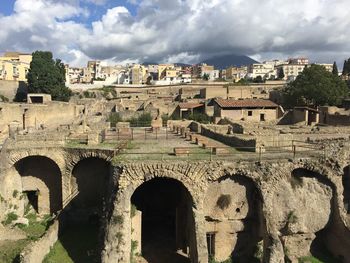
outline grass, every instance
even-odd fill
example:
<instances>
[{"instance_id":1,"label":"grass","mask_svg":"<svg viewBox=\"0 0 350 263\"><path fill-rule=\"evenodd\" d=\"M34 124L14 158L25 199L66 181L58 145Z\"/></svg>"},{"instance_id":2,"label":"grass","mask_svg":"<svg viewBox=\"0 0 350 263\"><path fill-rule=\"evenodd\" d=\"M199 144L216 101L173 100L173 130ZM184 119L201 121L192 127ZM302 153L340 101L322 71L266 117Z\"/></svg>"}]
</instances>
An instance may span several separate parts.
<instances>
[{"instance_id":1,"label":"grass","mask_svg":"<svg viewBox=\"0 0 350 263\"><path fill-rule=\"evenodd\" d=\"M316 258L312 256L308 256L310 257L303 257L298 259L298 262L301 263L327 263L322 261L321 261Z\"/></svg>"},{"instance_id":2,"label":"grass","mask_svg":"<svg viewBox=\"0 0 350 263\"><path fill-rule=\"evenodd\" d=\"M3 263L15 263L19 262L19 255L20 253L24 248L26 246L30 243L30 240L26 239L21 239L23 240L11 241L0 242L0 249L1 253L0 254L0 262Z\"/></svg>"},{"instance_id":3,"label":"grass","mask_svg":"<svg viewBox=\"0 0 350 263\"><path fill-rule=\"evenodd\" d=\"M35 214L29 214L25 216L29 221L29 225L17 225L17 227L24 231L28 237L25 239L13 241L8 241L1 243L0 241L0 263L15 263L19 262L19 255L24 248L31 242L34 240L38 240L46 232L47 228L51 221L51 216L46 216L42 219L38 219Z\"/></svg>"},{"instance_id":4,"label":"grass","mask_svg":"<svg viewBox=\"0 0 350 263\"><path fill-rule=\"evenodd\" d=\"M81 225L77 225L66 228L63 234L55 244L48 255L44 259L43 263L63 263L61 262L70 263L90 263L98 262L99 255L97 250L98 244L98 227L94 225L83 224Z\"/></svg>"},{"instance_id":5,"label":"grass","mask_svg":"<svg viewBox=\"0 0 350 263\"><path fill-rule=\"evenodd\" d=\"M24 231L27 235L28 240L37 240L42 236L43 236L51 222L51 217L48 215L43 218L38 220L35 214L29 214L25 217L29 220L29 224L27 226L23 225L19 225L18 227Z\"/></svg>"},{"instance_id":6,"label":"grass","mask_svg":"<svg viewBox=\"0 0 350 263\"><path fill-rule=\"evenodd\" d=\"M76 148L93 149L102 149L113 150L117 148L118 144L119 143L105 143L107 142L100 143L96 145L89 145L82 143L78 140L73 140L66 142L65 146L68 148Z\"/></svg>"}]
</instances>

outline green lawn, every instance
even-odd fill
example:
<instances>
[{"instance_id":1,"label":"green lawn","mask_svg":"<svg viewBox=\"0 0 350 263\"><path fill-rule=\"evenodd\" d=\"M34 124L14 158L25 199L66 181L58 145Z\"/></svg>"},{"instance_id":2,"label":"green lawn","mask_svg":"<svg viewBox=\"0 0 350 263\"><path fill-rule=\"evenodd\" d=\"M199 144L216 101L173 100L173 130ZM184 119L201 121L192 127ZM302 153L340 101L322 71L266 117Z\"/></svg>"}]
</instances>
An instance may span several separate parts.
<instances>
[{"instance_id":1,"label":"green lawn","mask_svg":"<svg viewBox=\"0 0 350 263\"><path fill-rule=\"evenodd\" d=\"M98 246L98 227L94 225L78 225L76 226L68 227L63 234L56 243L44 260L43 263L90 263L99 262L99 256L97 248Z\"/></svg>"}]
</instances>

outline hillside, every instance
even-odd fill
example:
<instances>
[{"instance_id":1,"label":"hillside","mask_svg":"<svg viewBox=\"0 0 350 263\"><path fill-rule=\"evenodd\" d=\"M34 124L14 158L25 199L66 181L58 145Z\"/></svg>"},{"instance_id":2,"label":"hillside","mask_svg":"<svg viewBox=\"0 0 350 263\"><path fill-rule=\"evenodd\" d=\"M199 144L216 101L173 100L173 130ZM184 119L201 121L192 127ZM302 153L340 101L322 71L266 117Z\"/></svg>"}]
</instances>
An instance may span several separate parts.
<instances>
[{"instance_id":1,"label":"hillside","mask_svg":"<svg viewBox=\"0 0 350 263\"><path fill-rule=\"evenodd\" d=\"M205 63L209 65L214 65L216 70L217 69L224 69L230 66L240 66L249 65L255 63L260 63L247 56L243 55L223 55L225 56L221 56L213 57L209 59L202 61L202 63Z\"/></svg>"}]
</instances>

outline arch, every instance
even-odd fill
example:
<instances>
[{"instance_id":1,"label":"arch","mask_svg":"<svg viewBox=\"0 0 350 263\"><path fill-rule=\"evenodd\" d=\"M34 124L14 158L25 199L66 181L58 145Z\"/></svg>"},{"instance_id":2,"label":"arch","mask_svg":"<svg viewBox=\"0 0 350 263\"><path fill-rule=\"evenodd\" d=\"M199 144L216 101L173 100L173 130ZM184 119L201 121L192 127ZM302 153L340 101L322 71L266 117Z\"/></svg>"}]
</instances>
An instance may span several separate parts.
<instances>
[{"instance_id":1,"label":"arch","mask_svg":"<svg viewBox=\"0 0 350 263\"><path fill-rule=\"evenodd\" d=\"M10 167L14 166L17 162L27 157L34 156L38 156L45 157L50 159L59 167L61 174L64 174L65 166L65 160L64 155L61 149L35 148L26 148L24 149L17 149L9 150L8 153L8 158Z\"/></svg>"},{"instance_id":2,"label":"arch","mask_svg":"<svg viewBox=\"0 0 350 263\"><path fill-rule=\"evenodd\" d=\"M196 262L197 258L197 250L195 224L193 213L194 202L191 194L182 182L176 179L167 177L158 177L147 180L136 188L130 199L132 205L131 214L132 240L138 241L138 251L146 258L149 263L162 261L171 263L174 262Z\"/></svg>"},{"instance_id":3,"label":"arch","mask_svg":"<svg viewBox=\"0 0 350 263\"><path fill-rule=\"evenodd\" d=\"M337 261L342 262L342 259L350 257L348 250L350 243L349 236L350 232L345 226L341 218L338 201L338 193L336 185L332 180L327 170L322 171L317 168L298 167L291 171L291 184L294 189L301 189L301 194L303 190L306 198L309 195L310 202L307 203L303 214L310 213L309 217L298 219L298 213L296 217L295 227L293 236L284 239L284 245L294 246L298 242L302 245L304 253L309 253L323 261ZM304 231L298 231L298 221L304 221ZM315 195L314 197L310 196L309 192ZM303 243L299 242L303 239Z\"/></svg>"},{"instance_id":4,"label":"arch","mask_svg":"<svg viewBox=\"0 0 350 263\"><path fill-rule=\"evenodd\" d=\"M80 209L88 210L92 213L96 213L101 214L103 206L104 201L107 197L109 187L109 181L111 177L111 163L105 159L98 157L94 157L90 156L90 157L80 159L73 167L70 179L71 191L71 201L69 198L68 201L72 203L73 208Z\"/></svg>"},{"instance_id":5,"label":"arch","mask_svg":"<svg viewBox=\"0 0 350 263\"><path fill-rule=\"evenodd\" d=\"M62 180L61 171L57 163L50 158L45 156L35 155L25 157L17 161L14 166L18 174L20 175L22 183L22 187L21 192L31 191L37 191L38 197L38 205L37 203L39 213L55 213L62 209Z\"/></svg>"},{"instance_id":6,"label":"arch","mask_svg":"<svg viewBox=\"0 0 350 263\"><path fill-rule=\"evenodd\" d=\"M343 188L343 199L344 207L348 215L349 213L350 215L350 166L346 166L343 170L342 180Z\"/></svg>"},{"instance_id":7,"label":"arch","mask_svg":"<svg viewBox=\"0 0 350 263\"><path fill-rule=\"evenodd\" d=\"M262 194L253 179L246 175L236 174L231 175L227 174L210 183L205 194L204 201L204 214L206 222L205 226L205 230L207 238L207 244L208 258L221 262L230 258L234 261L245 262L258 262L262 259L263 247L258 243L264 239L266 231L265 222L262 211L263 201ZM255 258L256 250L260 251L260 258Z\"/></svg>"}]
</instances>

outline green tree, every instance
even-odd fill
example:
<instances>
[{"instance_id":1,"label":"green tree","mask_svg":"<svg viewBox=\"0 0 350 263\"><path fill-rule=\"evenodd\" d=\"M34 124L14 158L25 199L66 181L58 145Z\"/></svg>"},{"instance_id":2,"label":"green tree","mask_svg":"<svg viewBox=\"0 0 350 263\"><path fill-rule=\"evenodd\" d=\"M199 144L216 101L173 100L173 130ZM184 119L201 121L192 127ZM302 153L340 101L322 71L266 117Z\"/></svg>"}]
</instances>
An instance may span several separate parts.
<instances>
[{"instance_id":1,"label":"green tree","mask_svg":"<svg viewBox=\"0 0 350 263\"><path fill-rule=\"evenodd\" d=\"M350 74L350 57L348 60L344 60L344 62L342 74L344 76L346 76Z\"/></svg>"},{"instance_id":2,"label":"green tree","mask_svg":"<svg viewBox=\"0 0 350 263\"><path fill-rule=\"evenodd\" d=\"M261 83L265 82L263 78L261 77L263 76L258 75L260 76L258 76L255 78L253 80L254 83Z\"/></svg>"},{"instance_id":3,"label":"green tree","mask_svg":"<svg viewBox=\"0 0 350 263\"><path fill-rule=\"evenodd\" d=\"M208 81L210 77L209 74L205 73L204 73L202 77L202 79Z\"/></svg>"},{"instance_id":4,"label":"green tree","mask_svg":"<svg viewBox=\"0 0 350 263\"><path fill-rule=\"evenodd\" d=\"M30 68L27 75L28 85L28 91L31 93L42 93L51 94L53 100L68 101L72 93L65 85L65 68L63 63L58 59L54 60L51 52L41 51L37 51L32 54L32 61L30 64Z\"/></svg>"},{"instance_id":5,"label":"green tree","mask_svg":"<svg viewBox=\"0 0 350 263\"><path fill-rule=\"evenodd\" d=\"M283 80L285 76L284 71L282 66L278 71L278 79L282 80L282 78Z\"/></svg>"},{"instance_id":6,"label":"green tree","mask_svg":"<svg viewBox=\"0 0 350 263\"><path fill-rule=\"evenodd\" d=\"M333 65L332 73L337 76L338 76L339 72L338 74L338 68L336 62L334 62Z\"/></svg>"},{"instance_id":7,"label":"green tree","mask_svg":"<svg viewBox=\"0 0 350 263\"><path fill-rule=\"evenodd\" d=\"M334 105L338 105L341 103L342 99L348 96L348 89L346 83L338 77L327 71L324 66L316 65L311 65L311 67L307 68L292 82L288 85L284 91L284 97L286 105L290 107L297 106L311 106Z\"/></svg>"}]
</instances>

